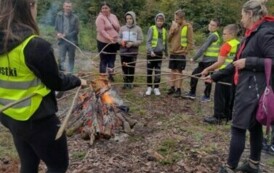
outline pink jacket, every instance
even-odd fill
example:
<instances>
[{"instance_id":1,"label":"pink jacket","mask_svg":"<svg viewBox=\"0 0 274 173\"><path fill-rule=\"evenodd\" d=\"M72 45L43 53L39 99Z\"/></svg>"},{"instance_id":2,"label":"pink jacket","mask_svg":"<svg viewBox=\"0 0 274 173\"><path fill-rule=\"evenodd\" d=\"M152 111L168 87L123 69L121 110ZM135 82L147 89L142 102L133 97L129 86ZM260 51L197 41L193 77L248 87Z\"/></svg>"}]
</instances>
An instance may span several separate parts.
<instances>
[{"instance_id":1,"label":"pink jacket","mask_svg":"<svg viewBox=\"0 0 274 173\"><path fill-rule=\"evenodd\" d=\"M109 16L106 16L101 13L100 12L96 19L96 24L97 36L97 40L104 43L108 43L110 42L110 38L114 38L116 42L118 38L118 34L120 27L120 26L119 22L117 18L114 14L110 14Z\"/></svg>"}]
</instances>

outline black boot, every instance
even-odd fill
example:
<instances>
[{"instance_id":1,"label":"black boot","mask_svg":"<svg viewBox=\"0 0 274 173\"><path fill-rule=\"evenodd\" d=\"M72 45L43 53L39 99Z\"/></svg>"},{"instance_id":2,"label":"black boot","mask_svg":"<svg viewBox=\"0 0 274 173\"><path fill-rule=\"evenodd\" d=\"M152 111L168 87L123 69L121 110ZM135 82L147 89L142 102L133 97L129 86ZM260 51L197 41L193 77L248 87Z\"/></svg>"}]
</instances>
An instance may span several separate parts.
<instances>
[{"instance_id":1,"label":"black boot","mask_svg":"<svg viewBox=\"0 0 274 173\"><path fill-rule=\"evenodd\" d=\"M173 86L169 89L168 90L167 94L170 95L174 93L175 91L175 87Z\"/></svg>"},{"instance_id":2,"label":"black boot","mask_svg":"<svg viewBox=\"0 0 274 173\"><path fill-rule=\"evenodd\" d=\"M259 162L257 163L253 163L252 161L248 160L246 161L242 164L242 165L235 169L238 171L250 173L259 173L260 171L259 166Z\"/></svg>"},{"instance_id":3,"label":"black boot","mask_svg":"<svg viewBox=\"0 0 274 173\"><path fill-rule=\"evenodd\" d=\"M204 118L204 122L205 122L209 124L220 124L221 123L221 119L217 118L214 116L208 116L210 117L206 117Z\"/></svg>"},{"instance_id":4,"label":"black boot","mask_svg":"<svg viewBox=\"0 0 274 173\"><path fill-rule=\"evenodd\" d=\"M173 96L173 97L177 98L181 97L181 89L179 88L178 87Z\"/></svg>"}]
</instances>

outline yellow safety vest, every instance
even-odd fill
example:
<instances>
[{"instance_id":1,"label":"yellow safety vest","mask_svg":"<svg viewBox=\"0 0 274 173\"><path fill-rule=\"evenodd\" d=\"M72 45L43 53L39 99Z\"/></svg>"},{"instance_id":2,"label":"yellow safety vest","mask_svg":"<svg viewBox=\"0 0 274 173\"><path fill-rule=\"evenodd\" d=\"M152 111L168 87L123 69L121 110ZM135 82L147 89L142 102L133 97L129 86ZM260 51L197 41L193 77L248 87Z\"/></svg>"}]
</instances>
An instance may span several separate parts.
<instances>
[{"instance_id":1,"label":"yellow safety vest","mask_svg":"<svg viewBox=\"0 0 274 173\"><path fill-rule=\"evenodd\" d=\"M221 41L220 37L217 31L216 31L211 34L215 34L216 35L218 39L210 45L204 53L204 55L208 57L217 58L219 54L219 52Z\"/></svg>"},{"instance_id":2,"label":"yellow safety vest","mask_svg":"<svg viewBox=\"0 0 274 173\"><path fill-rule=\"evenodd\" d=\"M188 29L186 25L182 28L181 33L181 46L183 47L187 47L188 42L187 41L187 33Z\"/></svg>"},{"instance_id":3,"label":"yellow safety vest","mask_svg":"<svg viewBox=\"0 0 274 173\"><path fill-rule=\"evenodd\" d=\"M10 103L11 103L35 93L33 97L11 107L2 112L13 119L17 120L22 121L28 120L34 113L38 108L41 102L43 97L49 93L50 93L50 89L49 89L42 83L40 79L36 77L32 71L28 68L25 61L24 50L26 46L33 37L37 37L34 34L25 40L19 45L7 54L0 55L0 108Z\"/></svg>"},{"instance_id":4,"label":"yellow safety vest","mask_svg":"<svg viewBox=\"0 0 274 173\"><path fill-rule=\"evenodd\" d=\"M221 69L225 68L226 66L232 62L236 54L238 46L240 43L237 39L233 39L227 42L231 47L230 52L228 54L227 59L226 57L225 62L220 68Z\"/></svg>"},{"instance_id":5,"label":"yellow safety vest","mask_svg":"<svg viewBox=\"0 0 274 173\"><path fill-rule=\"evenodd\" d=\"M152 43L151 41L152 48L155 48L157 46L158 38L158 33L159 35L157 27L154 25L152 27L151 25L152 33ZM166 41L166 34L167 32L165 28L162 28L163 40L163 45L165 45Z\"/></svg>"}]
</instances>

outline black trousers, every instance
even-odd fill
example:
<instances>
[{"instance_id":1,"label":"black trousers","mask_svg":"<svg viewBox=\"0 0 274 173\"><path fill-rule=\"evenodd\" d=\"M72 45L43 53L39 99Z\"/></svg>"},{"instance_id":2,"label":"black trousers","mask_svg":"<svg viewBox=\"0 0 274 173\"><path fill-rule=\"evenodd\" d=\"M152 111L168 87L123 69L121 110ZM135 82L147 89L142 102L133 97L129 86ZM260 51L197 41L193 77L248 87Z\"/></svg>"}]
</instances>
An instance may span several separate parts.
<instances>
[{"instance_id":1,"label":"black trousers","mask_svg":"<svg viewBox=\"0 0 274 173\"><path fill-rule=\"evenodd\" d=\"M232 135L231 137L229 153L228 162L227 160L228 165L234 168L236 168L237 167L241 156L243 152L245 147L246 131L245 129L240 129L232 126L231 131ZM263 137L262 125L257 122L256 124L252 126L249 130L250 134L250 154L249 158L254 161L260 161L262 145Z\"/></svg>"},{"instance_id":2,"label":"black trousers","mask_svg":"<svg viewBox=\"0 0 274 173\"><path fill-rule=\"evenodd\" d=\"M107 68L114 68L116 58L117 46L116 44L109 44L103 51L111 54L101 53L100 55L100 59L99 72L102 73L107 73ZM97 40L97 47L99 53L107 44L108 43L104 43Z\"/></svg>"},{"instance_id":3,"label":"black trousers","mask_svg":"<svg viewBox=\"0 0 274 173\"><path fill-rule=\"evenodd\" d=\"M154 84L154 88L159 88L159 84L161 80L161 71L162 57L163 55L157 52L155 57L151 57L149 54L147 57L147 86L149 87L153 87L153 83ZM153 75L152 77L153 72L154 70L154 83L153 81Z\"/></svg>"},{"instance_id":4,"label":"black trousers","mask_svg":"<svg viewBox=\"0 0 274 173\"><path fill-rule=\"evenodd\" d=\"M135 57L135 55L133 56L121 56L121 58L122 70L124 75L123 80L124 78L124 83L133 83L134 79L135 70L137 55ZM129 65L124 65L124 63L128 64Z\"/></svg>"},{"instance_id":5,"label":"black trousers","mask_svg":"<svg viewBox=\"0 0 274 173\"><path fill-rule=\"evenodd\" d=\"M218 83L217 82L215 86L214 101L214 117L216 117L218 119L226 118L227 120L231 120L232 116L233 99L234 97L233 87L231 86ZM220 80L220 82L232 83L233 76L229 76Z\"/></svg>"},{"instance_id":6,"label":"black trousers","mask_svg":"<svg viewBox=\"0 0 274 173\"><path fill-rule=\"evenodd\" d=\"M16 149L18 153L20 160L21 164L21 168L20 173L37 173L39 164L41 159L45 163L48 169L47 173L65 173L68 167L69 162L66 136L64 134L57 140L55 140L55 137L59 128L60 122L56 115L52 115L46 118L38 120L18 121L12 119L4 115L0 115L0 119L3 125L7 127L11 131Z\"/></svg>"},{"instance_id":7,"label":"black trousers","mask_svg":"<svg viewBox=\"0 0 274 173\"><path fill-rule=\"evenodd\" d=\"M199 77L201 77L201 75L196 75L200 73L204 70L204 69L208 67L214 63L216 62L199 62L198 67L197 67L193 70L192 75ZM198 82L198 79L196 78L191 78L190 85L191 88L190 91L191 94L196 94L196 90ZM209 97L210 97L211 90L212 86L213 85L209 83L205 83L205 85L204 96Z\"/></svg>"}]
</instances>

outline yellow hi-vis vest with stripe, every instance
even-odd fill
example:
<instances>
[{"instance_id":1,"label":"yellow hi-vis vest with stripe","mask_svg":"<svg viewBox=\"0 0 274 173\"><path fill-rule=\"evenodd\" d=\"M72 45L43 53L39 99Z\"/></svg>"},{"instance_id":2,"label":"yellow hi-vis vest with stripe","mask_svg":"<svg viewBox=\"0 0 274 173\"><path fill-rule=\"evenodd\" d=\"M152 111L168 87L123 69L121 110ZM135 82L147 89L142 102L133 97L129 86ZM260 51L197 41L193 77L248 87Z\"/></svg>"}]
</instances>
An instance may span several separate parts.
<instances>
[{"instance_id":1,"label":"yellow hi-vis vest with stripe","mask_svg":"<svg viewBox=\"0 0 274 173\"><path fill-rule=\"evenodd\" d=\"M26 46L29 42L35 35L29 37L7 54L0 55L0 108L10 103L11 103L35 93L33 97L11 107L4 111L3 113L15 120L24 121L29 119L39 107L43 97L49 93L50 91L41 81L40 79L36 77L32 71L28 68L25 61L24 50Z\"/></svg>"},{"instance_id":2,"label":"yellow hi-vis vest with stripe","mask_svg":"<svg viewBox=\"0 0 274 173\"><path fill-rule=\"evenodd\" d=\"M227 59L226 57L225 62L220 68L221 69L225 68L226 66L232 62L236 54L238 46L240 43L237 39L233 39L227 42L231 47L230 52L228 54Z\"/></svg>"},{"instance_id":3,"label":"yellow hi-vis vest with stripe","mask_svg":"<svg viewBox=\"0 0 274 173\"><path fill-rule=\"evenodd\" d=\"M151 25L152 33L152 40L151 44L152 48L155 48L157 46L158 38L158 30L156 26L154 24L152 27ZM162 28L162 32L163 38L162 37L163 41L163 45L165 45L166 41L166 34L167 32L165 28Z\"/></svg>"},{"instance_id":4,"label":"yellow hi-vis vest with stripe","mask_svg":"<svg viewBox=\"0 0 274 173\"><path fill-rule=\"evenodd\" d=\"M216 31L211 34L215 34L217 37L218 38L215 42L211 43L211 44L204 53L205 56L210 57L217 58L219 54L220 47L221 41L220 37L217 31Z\"/></svg>"},{"instance_id":5,"label":"yellow hi-vis vest with stripe","mask_svg":"<svg viewBox=\"0 0 274 173\"><path fill-rule=\"evenodd\" d=\"M181 46L183 47L187 47L187 43L188 45L187 40L187 33L188 29L186 25L182 28L181 33Z\"/></svg>"}]
</instances>

